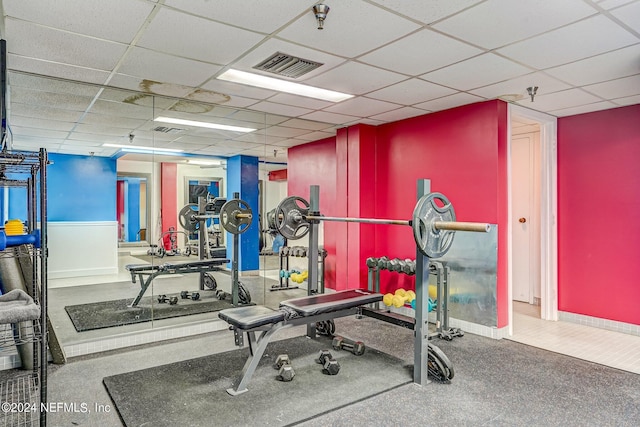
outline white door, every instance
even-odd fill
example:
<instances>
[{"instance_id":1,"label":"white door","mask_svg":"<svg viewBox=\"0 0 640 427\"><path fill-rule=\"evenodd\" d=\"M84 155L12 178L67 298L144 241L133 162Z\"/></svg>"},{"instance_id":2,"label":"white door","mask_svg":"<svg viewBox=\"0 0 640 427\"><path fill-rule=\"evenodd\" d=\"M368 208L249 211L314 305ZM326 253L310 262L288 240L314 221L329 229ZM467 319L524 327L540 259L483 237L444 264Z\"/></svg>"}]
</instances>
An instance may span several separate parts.
<instances>
[{"instance_id":1,"label":"white door","mask_svg":"<svg viewBox=\"0 0 640 427\"><path fill-rule=\"evenodd\" d=\"M531 259L532 225L531 216L533 197L532 191L533 137L526 135L512 137L511 151L512 173L512 216L513 240L512 255L513 277L512 300L533 303L531 276Z\"/></svg>"}]
</instances>

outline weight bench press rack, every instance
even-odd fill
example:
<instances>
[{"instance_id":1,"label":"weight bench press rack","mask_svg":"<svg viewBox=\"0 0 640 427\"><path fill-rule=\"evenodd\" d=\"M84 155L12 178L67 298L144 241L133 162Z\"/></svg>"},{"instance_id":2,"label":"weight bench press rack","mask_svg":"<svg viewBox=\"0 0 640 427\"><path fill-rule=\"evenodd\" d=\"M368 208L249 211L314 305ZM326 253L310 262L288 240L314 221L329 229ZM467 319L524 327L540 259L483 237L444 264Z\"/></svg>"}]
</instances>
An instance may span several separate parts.
<instances>
[{"instance_id":1,"label":"weight bench press rack","mask_svg":"<svg viewBox=\"0 0 640 427\"><path fill-rule=\"evenodd\" d=\"M275 333L285 328L307 324L313 325L317 322L358 314L364 305L376 303L382 300L384 295L363 290L349 290L332 293L315 295L287 300L280 303L280 310L276 310L263 306L249 306L226 309L219 312L218 317L230 324L234 332L235 343L239 346L243 346L243 333L247 334L250 356L245 363L240 380L235 387L225 390L233 396L249 391L247 387L271 339ZM261 332L258 338L255 332Z\"/></svg>"},{"instance_id":2,"label":"weight bench press rack","mask_svg":"<svg viewBox=\"0 0 640 427\"><path fill-rule=\"evenodd\" d=\"M219 271L221 265L229 263L229 259L219 258L205 260L174 263L164 263L159 265L139 264L131 264L124 266L131 273L132 283L136 283L136 276L137 274L141 288L140 292L128 307L136 307L147 290L154 278L161 275L172 274L204 273L214 271Z\"/></svg>"}]
</instances>

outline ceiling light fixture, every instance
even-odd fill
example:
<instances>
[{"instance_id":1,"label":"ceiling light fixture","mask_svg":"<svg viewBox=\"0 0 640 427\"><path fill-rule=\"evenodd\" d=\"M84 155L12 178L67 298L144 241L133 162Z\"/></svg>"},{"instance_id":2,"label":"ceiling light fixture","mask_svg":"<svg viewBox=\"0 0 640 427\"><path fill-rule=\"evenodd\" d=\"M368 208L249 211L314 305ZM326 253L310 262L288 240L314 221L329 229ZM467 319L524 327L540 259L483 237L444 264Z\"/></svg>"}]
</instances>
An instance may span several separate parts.
<instances>
[{"instance_id":1,"label":"ceiling light fixture","mask_svg":"<svg viewBox=\"0 0 640 427\"><path fill-rule=\"evenodd\" d=\"M289 93L293 94L333 102L339 102L353 97L354 95L347 94L292 82L232 69L230 69L217 77L218 79L232 82L242 84Z\"/></svg>"},{"instance_id":2,"label":"ceiling light fixture","mask_svg":"<svg viewBox=\"0 0 640 427\"><path fill-rule=\"evenodd\" d=\"M161 153L161 152L173 154L185 151L181 149L159 148L127 145L106 143L101 146L106 147L120 148L122 152L123 151L128 152L134 152L157 153Z\"/></svg>"},{"instance_id":3,"label":"ceiling light fixture","mask_svg":"<svg viewBox=\"0 0 640 427\"><path fill-rule=\"evenodd\" d=\"M221 166L222 162L218 160L187 160L187 163L192 165L211 166Z\"/></svg>"},{"instance_id":4,"label":"ceiling light fixture","mask_svg":"<svg viewBox=\"0 0 640 427\"><path fill-rule=\"evenodd\" d=\"M189 126L208 128L213 129L230 131L239 132L252 132L258 129L243 127L226 125L206 122L197 121L172 118L160 116L154 119L154 121Z\"/></svg>"},{"instance_id":5,"label":"ceiling light fixture","mask_svg":"<svg viewBox=\"0 0 640 427\"><path fill-rule=\"evenodd\" d=\"M323 27L324 21L330 9L330 7L326 5L322 4L315 4L312 9L315 15L317 22L317 29L322 31Z\"/></svg>"}]
</instances>

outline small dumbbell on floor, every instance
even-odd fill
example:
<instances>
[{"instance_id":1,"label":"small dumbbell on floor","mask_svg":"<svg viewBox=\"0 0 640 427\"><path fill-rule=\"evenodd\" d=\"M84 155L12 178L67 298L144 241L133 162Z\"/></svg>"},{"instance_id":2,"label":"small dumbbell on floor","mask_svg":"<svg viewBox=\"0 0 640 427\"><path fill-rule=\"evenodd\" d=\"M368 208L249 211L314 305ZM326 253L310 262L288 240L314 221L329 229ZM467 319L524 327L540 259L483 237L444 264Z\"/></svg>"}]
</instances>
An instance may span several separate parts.
<instances>
[{"instance_id":1,"label":"small dumbbell on floor","mask_svg":"<svg viewBox=\"0 0 640 427\"><path fill-rule=\"evenodd\" d=\"M199 292L195 292L181 291L180 295L181 299L190 299L194 301L196 301L200 299L200 295Z\"/></svg>"},{"instance_id":2,"label":"small dumbbell on floor","mask_svg":"<svg viewBox=\"0 0 640 427\"><path fill-rule=\"evenodd\" d=\"M224 300L229 299L231 298L231 294L221 290L217 290L215 291L217 299L221 301Z\"/></svg>"},{"instance_id":3,"label":"small dumbbell on floor","mask_svg":"<svg viewBox=\"0 0 640 427\"><path fill-rule=\"evenodd\" d=\"M273 366L278 372L276 379L286 382L292 381L295 375L295 372L292 366L288 354L282 354L277 357L275 362Z\"/></svg>"},{"instance_id":4,"label":"small dumbbell on floor","mask_svg":"<svg viewBox=\"0 0 640 427\"><path fill-rule=\"evenodd\" d=\"M166 297L168 296L163 294L158 296L158 302L161 303L169 303L169 305L176 305L178 302L178 298L174 296L175 297Z\"/></svg>"},{"instance_id":5,"label":"small dumbbell on floor","mask_svg":"<svg viewBox=\"0 0 640 427\"><path fill-rule=\"evenodd\" d=\"M332 345L335 350L344 350L348 351L357 356L363 355L365 351L365 344L360 341L353 341L339 336L335 336L332 341Z\"/></svg>"},{"instance_id":6,"label":"small dumbbell on floor","mask_svg":"<svg viewBox=\"0 0 640 427\"><path fill-rule=\"evenodd\" d=\"M323 368L323 373L330 375L337 375L340 370L340 366L337 360L336 361L328 350L321 350L318 358L315 362L321 364Z\"/></svg>"}]
</instances>

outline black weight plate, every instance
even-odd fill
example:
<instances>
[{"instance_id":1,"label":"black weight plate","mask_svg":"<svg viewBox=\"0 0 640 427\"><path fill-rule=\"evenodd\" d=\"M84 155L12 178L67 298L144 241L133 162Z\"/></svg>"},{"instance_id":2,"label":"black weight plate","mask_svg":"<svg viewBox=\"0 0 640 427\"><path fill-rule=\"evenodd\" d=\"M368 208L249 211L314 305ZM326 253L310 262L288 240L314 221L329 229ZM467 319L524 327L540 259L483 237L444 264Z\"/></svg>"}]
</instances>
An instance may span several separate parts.
<instances>
[{"instance_id":1,"label":"black weight plate","mask_svg":"<svg viewBox=\"0 0 640 427\"><path fill-rule=\"evenodd\" d=\"M182 228L186 230L187 232L192 233L198 230L199 226L199 221L195 220L193 217L198 214L198 206L195 204L186 204L180 211L178 217L179 222Z\"/></svg>"},{"instance_id":2,"label":"black weight plate","mask_svg":"<svg viewBox=\"0 0 640 427\"><path fill-rule=\"evenodd\" d=\"M296 240L305 236L309 232L310 224L303 218L309 213L309 203L303 198L296 196L290 196L281 201L277 207L275 213L275 217L276 227L279 233L284 237L290 240Z\"/></svg>"},{"instance_id":3,"label":"black weight plate","mask_svg":"<svg viewBox=\"0 0 640 427\"><path fill-rule=\"evenodd\" d=\"M220 223L225 230L233 234L241 234L248 230L252 222L252 211L248 203L240 199L233 199L226 202L221 208L219 217ZM238 218L237 214L250 215L249 217Z\"/></svg>"},{"instance_id":4,"label":"black weight plate","mask_svg":"<svg viewBox=\"0 0 640 427\"><path fill-rule=\"evenodd\" d=\"M214 276L207 272L205 272L204 275L204 286L208 289L212 290L216 290L217 288L217 282Z\"/></svg>"},{"instance_id":5,"label":"black weight plate","mask_svg":"<svg viewBox=\"0 0 640 427\"><path fill-rule=\"evenodd\" d=\"M430 193L420 198L414 210L412 220L412 226L414 233L414 239L419 250L425 255L431 258L438 258L444 255L451 247L455 233L454 231L435 229L433 225L434 221L455 221L456 219L454 210L452 205L446 197L440 193Z\"/></svg>"},{"instance_id":6,"label":"black weight plate","mask_svg":"<svg viewBox=\"0 0 640 427\"><path fill-rule=\"evenodd\" d=\"M251 298L250 293L241 282L238 282L238 299L240 304L246 305L251 303Z\"/></svg>"}]
</instances>

